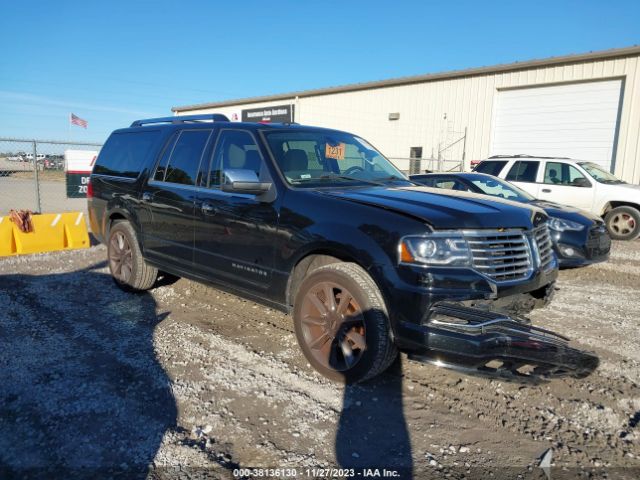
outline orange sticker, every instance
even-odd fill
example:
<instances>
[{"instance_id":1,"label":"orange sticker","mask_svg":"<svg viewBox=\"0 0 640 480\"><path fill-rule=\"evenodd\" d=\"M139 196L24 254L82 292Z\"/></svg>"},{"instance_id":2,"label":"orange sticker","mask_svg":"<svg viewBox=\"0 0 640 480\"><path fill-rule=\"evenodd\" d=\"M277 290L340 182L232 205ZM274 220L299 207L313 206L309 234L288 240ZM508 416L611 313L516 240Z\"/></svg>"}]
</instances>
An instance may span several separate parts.
<instances>
[{"instance_id":1,"label":"orange sticker","mask_svg":"<svg viewBox=\"0 0 640 480\"><path fill-rule=\"evenodd\" d=\"M326 144L325 153L325 158L332 158L338 160L344 160L345 156L345 150L346 148L344 143L340 143L337 145L333 146L329 144Z\"/></svg>"}]
</instances>

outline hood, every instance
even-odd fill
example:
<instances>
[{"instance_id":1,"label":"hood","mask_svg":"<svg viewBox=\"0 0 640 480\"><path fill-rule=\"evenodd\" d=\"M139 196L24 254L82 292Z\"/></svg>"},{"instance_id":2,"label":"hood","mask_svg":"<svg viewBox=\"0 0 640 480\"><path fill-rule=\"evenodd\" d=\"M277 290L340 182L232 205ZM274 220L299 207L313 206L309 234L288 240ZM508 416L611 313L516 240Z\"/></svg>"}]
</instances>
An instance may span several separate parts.
<instances>
[{"instance_id":1,"label":"hood","mask_svg":"<svg viewBox=\"0 0 640 480\"><path fill-rule=\"evenodd\" d=\"M626 183L623 183L619 184L603 184L612 187L620 187L628 189L632 191L636 194L640 194L640 185Z\"/></svg>"},{"instance_id":2,"label":"hood","mask_svg":"<svg viewBox=\"0 0 640 480\"><path fill-rule=\"evenodd\" d=\"M547 219L545 213L537 207L484 195L426 187L410 187L376 186L362 188L326 190L318 191L320 194L382 208L416 218L429 224L435 229L512 228L523 228L530 229Z\"/></svg>"},{"instance_id":3,"label":"hood","mask_svg":"<svg viewBox=\"0 0 640 480\"><path fill-rule=\"evenodd\" d=\"M602 223L602 220L589 212L572 207L542 200L534 200L529 203L541 208L551 217L556 217L574 221L589 226L595 223Z\"/></svg>"}]
</instances>

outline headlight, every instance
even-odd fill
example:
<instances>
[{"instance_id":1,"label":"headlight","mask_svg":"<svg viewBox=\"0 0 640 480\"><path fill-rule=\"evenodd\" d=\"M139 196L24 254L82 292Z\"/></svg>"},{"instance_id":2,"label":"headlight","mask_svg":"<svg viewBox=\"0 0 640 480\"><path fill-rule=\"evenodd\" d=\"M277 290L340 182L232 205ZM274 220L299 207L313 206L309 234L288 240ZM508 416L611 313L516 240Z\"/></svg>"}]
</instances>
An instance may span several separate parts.
<instances>
[{"instance_id":1,"label":"headlight","mask_svg":"<svg viewBox=\"0 0 640 480\"><path fill-rule=\"evenodd\" d=\"M585 228L583 224L569 220L563 219L556 217L550 217L548 224L549 228L560 232L567 231L579 231Z\"/></svg>"},{"instance_id":2,"label":"headlight","mask_svg":"<svg viewBox=\"0 0 640 480\"><path fill-rule=\"evenodd\" d=\"M466 241L463 237L448 233L435 233L422 236L409 236L402 239L399 246L400 263L430 265L469 266L472 264L470 249Z\"/></svg>"}]
</instances>

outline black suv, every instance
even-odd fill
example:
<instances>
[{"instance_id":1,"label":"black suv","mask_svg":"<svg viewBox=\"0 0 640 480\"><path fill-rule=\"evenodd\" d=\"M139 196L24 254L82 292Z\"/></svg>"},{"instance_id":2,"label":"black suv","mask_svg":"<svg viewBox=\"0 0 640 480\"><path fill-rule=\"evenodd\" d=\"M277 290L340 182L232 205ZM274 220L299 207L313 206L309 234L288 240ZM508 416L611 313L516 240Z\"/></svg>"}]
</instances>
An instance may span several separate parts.
<instances>
[{"instance_id":1,"label":"black suv","mask_svg":"<svg viewBox=\"0 0 640 480\"><path fill-rule=\"evenodd\" d=\"M160 271L206 282L292 313L298 341L309 362L326 377L347 382L363 381L387 369L401 349L416 359L503 373L520 374L522 365L536 365L536 374L567 372L580 376L594 369L598 359L569 348L563 338L533 327L518 316L548 301L558 271L556 263L543 210L470 193L462 195L414 185L366 140L346 132L291 124L233 123L221 114L145 119L112 133L96 160L88 189L90 225L95 235L108 246L108 265L117 284L132 291L152 288Z\"/></svg>"}]
</instances>

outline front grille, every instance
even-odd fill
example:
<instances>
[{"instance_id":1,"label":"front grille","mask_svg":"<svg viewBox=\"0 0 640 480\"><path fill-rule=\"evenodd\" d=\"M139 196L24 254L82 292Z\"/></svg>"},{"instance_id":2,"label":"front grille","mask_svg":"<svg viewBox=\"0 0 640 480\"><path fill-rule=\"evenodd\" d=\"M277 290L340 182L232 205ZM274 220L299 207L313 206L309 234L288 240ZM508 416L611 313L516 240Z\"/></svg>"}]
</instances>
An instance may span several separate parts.
<instances>
[{"instance_id":1,"label":"front grille","mask_svg":"<svg viewBox=\"0 0 640 480\"><path fill-rule=\"evenodd\" d=\"M530 244L524 232L520 230L509 230L505 231L468 231L464 233L471 250L475 269L498 282L504 282L518 280L529 276L532 270L532 258Z\"/></svg>"},{"instance_id":2,"label":"front grille","mask_svg":"<svg viewBox=\"0 0 640 480\"><path fill-rule=\"evenodd\" d=\"M552 262L554 253L550 233L547 225L546 224L534 230L534 235L538 251L539 258L541 269L546 270Z\"/></svg>"}]
</instances>

